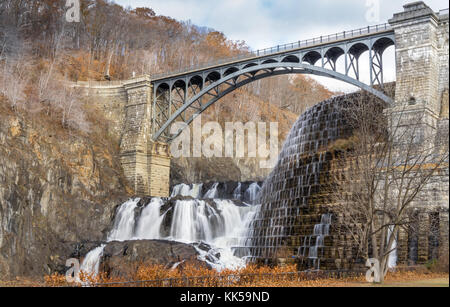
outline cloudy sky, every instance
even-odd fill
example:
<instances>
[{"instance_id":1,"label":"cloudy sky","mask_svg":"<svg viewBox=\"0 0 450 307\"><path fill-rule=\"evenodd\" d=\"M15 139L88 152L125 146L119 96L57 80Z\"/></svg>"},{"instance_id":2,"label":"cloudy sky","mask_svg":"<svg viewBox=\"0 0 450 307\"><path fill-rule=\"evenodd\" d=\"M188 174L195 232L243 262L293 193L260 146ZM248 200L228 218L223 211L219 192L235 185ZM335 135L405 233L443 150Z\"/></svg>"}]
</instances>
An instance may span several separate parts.
<instances>
[{"instance_id":1,"label":"cloudy sky","mask_svg":"<svg viewBox=\"0 0 450 307\"><path fill-rule=\"evenodd\" d=\"M397 0L259 0L224 0L220 1L204 0L115 0L115 2L125 6L138 7L148 6L154 9L157 14L169 16L179 20L190 20L195 24L212 28L224 32L231 40L244 40L254 50L296 41L377 24L384 23L395 13L403 10L402 5L413 1ZM393 68L389 70L388 66L392 67L394 61L393 50L388 50L385 57L385 74L388 81L394 78ZM448 0L426 0L425 2L433 9L437 11L448 7ZM333 90L350 90L351 88L339 82L318 79Z\"/></svg>"}]
</instances>

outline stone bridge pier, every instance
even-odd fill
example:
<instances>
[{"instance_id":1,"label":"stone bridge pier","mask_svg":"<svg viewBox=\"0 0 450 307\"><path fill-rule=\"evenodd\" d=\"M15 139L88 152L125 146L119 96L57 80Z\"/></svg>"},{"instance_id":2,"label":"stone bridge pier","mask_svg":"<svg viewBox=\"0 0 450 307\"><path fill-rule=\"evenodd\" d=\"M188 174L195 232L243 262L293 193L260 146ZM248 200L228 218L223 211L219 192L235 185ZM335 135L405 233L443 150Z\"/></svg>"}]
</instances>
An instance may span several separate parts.
<instances>
[{"instance_id":1,"label":"stone bridge pier","mask_svg":"<svg viewBox=\"0 0 450 307\"><path fill-rule=\"evenodd\" d=\"M75 86L82 89L92 105L108 120L108 133L120 143L120 159L124 174L135 195L140 196L169 197L170 165L171 158L168 144L152 141L151 129L152 107L152 84L149 76L141 76L130 80L112 81L79 81Z\"/></svg>"},{"instance_id":2,"label":"stone bridge pier","mask_svg":"<svg viewBox=\"0 0 450 307\"><path fill-rule=\"evenodd\" d=\"M395 104L391 110L395 113L403 113L402 117L405 123L405 127L409 126L413 117L418 118L420 114L423 123L418 131L417 142L428 146L433 141L441 118L448 118L448 92L449 64L448 59L449 55L448 34L449 36L448 11L442 14L436 13L423 2L419 1L404 6L404 11L396 14L389 22L395 34L396 54L396 83Z\"/></svg>"},{"instance_id":3,"label":"stone bridge pier","mask_svg":"<svg viewBox=\"0 0 450 307\"><path fill-rule=\"evenodd\" d=\"M134 189L136 194L157 197L169 197L170 173L170 163L171 159L168 144L152 141L151 137L152 91L152 86L150 78L147 75L136 79L124 82L123 87L126 93L127 99L125 106L125 116L124 129L121 140L120 149L120 158L124 173L129 182Z\"/></svg>"}]
</instances>

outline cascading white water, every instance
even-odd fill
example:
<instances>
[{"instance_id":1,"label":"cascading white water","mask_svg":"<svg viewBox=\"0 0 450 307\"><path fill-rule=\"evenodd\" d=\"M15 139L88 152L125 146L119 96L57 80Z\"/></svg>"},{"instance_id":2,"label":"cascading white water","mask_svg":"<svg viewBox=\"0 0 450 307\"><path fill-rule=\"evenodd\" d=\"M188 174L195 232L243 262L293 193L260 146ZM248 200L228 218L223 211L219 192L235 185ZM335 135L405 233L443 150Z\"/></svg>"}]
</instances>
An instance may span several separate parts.
<instances>
[{"instance_id":1,"label":"cascading white water","mask_svg":"<svg viewBox=\"0 0 450 307\"><path fill-rule=\"evenodd\" d=\"M108 237L108 241L123 241L128 240L132 236L134 228L135 214L135 210L140 199L136 198L137 199L131 199L126 202L120 207L115 220L113 228Z\"/></svg>"},{"instance_id":2,"label":"cascading white water","mask_svg":"<svg viewBox=\"0 0 450 307\"><path fill-rule=\"evenodd\" d=\"M261 189L261 187L257 184L259 183L252 183L246 191L245 194L245 198L249 200L250 202L250 203L254 204L258 201L258 197L260 193Z\"/></svg>"},{"instance_id":3,"label":"cascading white water","mask_svg":"<svg viewBox=\"0 0 450 307\"><path fill-rule=\"evenodd\" d=\"M100 259L103 253L104 249L106 245L102 245L96 248L87 254L81 266L80 265L80 270L83 272L91 274L93 273L96 275L98 274L100 262Z\"/></svg>"},{"instance_id":4,"label":"cascading white water","mask_svg":"<svg viewBox=\"0 0 450 307\"><path fill-rule=\"evenodd\" d=\"M206 199L214 199L218 197L218 189L219 183L214 183L213 187L207 192L205 194L203 198Z\"/></svg>"},{"instance_id":5,"label":"cascading white water","mask_svg":"<svg viewBox=\"0 0 450 307\"><path fill-rule=\"evenodd\" d=\"M161 198L153 198L140 212L137 217L139 199L131 199L119 207L112 229L108 237L108 242L115 241L142 240L166 240L192 244L199 253L199 259L206 261L214 268L219 271L225 269L236 269L245 266L248 253L242 253L242 247L246 244L245 239L248 235L249 226L260 206L237 206L233 201L216 199L208 201L196 199L178 200L162 213L162 209L165 204ZM91 274L97 274L100 261L105 245L102 245L89 253L85 258L82 265L82 270ZM201 190L201 186L197 185L192 188L186 185L174 187L173 196L199 194L195 191ZM168 212L172 211L170 229L168 235L163 234L163 224ZM205 199L217 195L218 184L214 184L212 188L205 194ZM199 247L201 241L212 247L207 251Z\"/></svg>"},{"instance_id":6,"label":"cascading white water","mask_svg":"<svg viewBox=\"0 0 450 307\"><path fill-rule=\"evenodd\" d=\"M238 183L238 185L234 191L233 194L233 199L238 199L240 200L242 196L242 191L241 193L242 185L241 183Z\"/></svg>"},{"instance_id":7,"label":"cascading white water","mask_svg":"<svg viewBox=\"0 0 450 307\"><path fill-rule=\"evenodd\" d=\"M184 184L179 184L174 187L172 192L171 197L181 196L186 197L191 197L197 199L201 198L201 192L203 185L204 184L193 184L192 187L190 185Z\"/></svg>"},{"instance_id":8,"label":"cascading white water","mask_svg":"<svg viewBox=\"0 0 450 307\"><path fill-rule=\"evenodd\" d=\"M141 239L150 240L161 237L161 225L167 212L160 214L161 207L165 204L160 198L153 198L150 203L143 210L138 221L134 237L137 239Z\"/></svg>"},{"instance_id":9,"label":"cascading white water","mask_svg":"<svg viewBox=\"0 0 450 307\"><path fill-rule=\"evenodd\" d=\"M321 223L314 226L314 231L312 235L305 238L304 241L303 246L300 247L298 251L298 256L306 257L306 252L308 249L308 258L312 260L312 269L320 269L320 260L319 249L325 247L325 238L330 235L330 228L332 220L332 214L323 214L321 217Z\"/></svg>"}]
</instances>

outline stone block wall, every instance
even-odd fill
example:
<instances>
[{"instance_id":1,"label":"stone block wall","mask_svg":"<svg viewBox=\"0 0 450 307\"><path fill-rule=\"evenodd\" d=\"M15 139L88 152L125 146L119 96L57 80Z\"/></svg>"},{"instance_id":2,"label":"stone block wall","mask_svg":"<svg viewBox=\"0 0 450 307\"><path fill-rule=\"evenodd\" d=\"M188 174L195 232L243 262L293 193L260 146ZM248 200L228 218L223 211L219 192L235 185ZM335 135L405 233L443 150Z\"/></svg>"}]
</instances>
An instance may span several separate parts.
<instances>
[{"instance_id":1,"label":"stone block wall","mask_svg":"<svg viewBox=\"0 0 450 307\"><path fill-rule=\"evenodd\" d=\"M149 76L143 76L131 80L112 82L78 82L77 86L87 89L85 94L90 96L92 102L112 123L111 131L120 141L120 158L125 176L137 196L169 197L170 158L167 144L151 142L152 86Z\"/></svg>"},{"instance_id":2,"label":"stone block wall","mask_svg":"<svg viewBox=\"0 0 450 307\"><path fill-rule=\"evenodd\" d=\"M96 110L101 112L104 117L108 120L108 132L118 140L120 140L125 122L126 115L124 111L127 101L127 94L122 82L77 82L76 87L83 89L83 93L87 98L87 102Z\"/></svg>"},{"instance_id":3,"label":"stone block wall","mask_svg":"<svg viewBox=\"0 0 450 307\"><path fill-rule=\"evenodd\" d=\"M396 104L409 104L414 103L430 110L436 114L440 114L442 91L449 86L446 81L448 78L448 17L438 15L430 8L420 1L403 6L405 11L397 14L389 22L395 31L396 47L396 63L397 69L396 96L395 98ZM447 44L445 44L446 38L447 36ZM447 54L447 60L444 59Z\"/></svg>"},{"instance_id":4,"label":"stone block wall","mask_svg":"<svg viewBox=\"0 0 450 307\"><path fill-rule=\"evenodd\" d=\"M170 170L171 160L169 150L169 145L162 143L149 142L148 166L149 188L149 195L156 196L165 197L169 197L170 181Z\"/></svg>"},{"instance_id":5,"label":"stone block wall","mask_svg":"<svg viewBox=\"0 0 450 307\"><path fill-rule=\"evenodd\" d=\"M151 109L151 84L149 78L143 78L129 81L124 84L128 99L125 108L126 119L121 140L120 151L120 157L122 166L126 177L129 181L137 195L148 195L149 191L149 178L147 169L148 163L147 159L148 151L147 145L150 137L149 132L149 128Z\"/></svg>"},{"instance_id":6,"label":"stone block wall","mask_svg":"<svg viewBox=\"0 0 450 307\"><path fill-rule=\"evenodd\" d=\"M420 125L414 126L417 144L426 148L431 148L438 153L445 151L444 147L448 145L448 115L449 47L448 43L449 31L449 18L448 11L436 13L423 2L419 1L405 5L403 12L397 14L389 21L395 32L396 44L396 64L397 74L395 104L388 112L392 112L394 121L402 117L400 122L404 129L412 129L411 123L417 122L419 116L421 120ZM433 176L412 204L417 226L414 234L399 233L399 240L398 257L400 263L424 263L431 259L436 258L436 249L434 245L438 245L439 253L444 250L448 251L449 169L447 163ZM435 242L435 237L439 237L439 243Z\"/></svg>"}]
</instances>

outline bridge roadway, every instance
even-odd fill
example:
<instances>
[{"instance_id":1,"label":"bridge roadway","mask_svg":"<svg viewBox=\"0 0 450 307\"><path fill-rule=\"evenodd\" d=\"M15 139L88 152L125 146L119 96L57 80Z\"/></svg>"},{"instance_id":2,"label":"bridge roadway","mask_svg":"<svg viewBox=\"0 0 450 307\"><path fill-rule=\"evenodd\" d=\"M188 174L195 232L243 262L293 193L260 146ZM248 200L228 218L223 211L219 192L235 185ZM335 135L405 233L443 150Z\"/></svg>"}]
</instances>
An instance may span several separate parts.
<instances>
[{"instance_id":1,"label":"bridge roadway","mask_svg":"<svg viewBox=\"0 0 450 307\"><path fill-rule=\"evenodd\" d=\"M175 71L152 75L152 82L156 84L175 78L179 78L186 75L197 74L207 71L216 69L227 66L233 66L237 64L241 64L245 62L265 59L265 58L303 51L315 50L319 48L327 49L334 46L342 45L342 43L350 43L368 39L378 36L382 36L395 33L388 23L366 27L355 30L347 31L297 42L263 49L242 54L235 57L227 58L210 62L205 64L194 65Z\"/></svg>"},{"instance_id":2,"label":"bridge roadway","mask_svg":"<svg viewBox=\"0 0 450 307\"><path fill-rule=\"evenodd\" d=\"M313 74L337 79L351 84L372 93L388 103L392 103L391 99L373 87L378 84L383 89L383 65L382 56L387 47L395 45L394 30L387 24L383 24L311 39L251 52L234 57L200 65L188 67L180 70L152 76L151 81L153 88L152 137L155 141L159 139L168 142L174 139L179 133L171 135L168 130L172 123L180 119L188 125L201 113L225 95L246 84L267 77L284 74L295 73ZM361 54L369 50L370 84L365 84L360 81L360 68L359 61ZM337 72L336 62L341 56L345 56L345 71ZM205 96L212 98L204 103ZM321 65L314 65L321 59Z\"/></svg>"}]
</instances>

